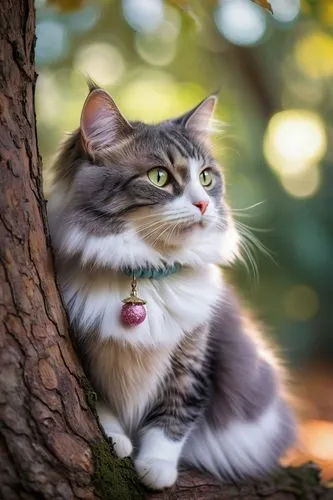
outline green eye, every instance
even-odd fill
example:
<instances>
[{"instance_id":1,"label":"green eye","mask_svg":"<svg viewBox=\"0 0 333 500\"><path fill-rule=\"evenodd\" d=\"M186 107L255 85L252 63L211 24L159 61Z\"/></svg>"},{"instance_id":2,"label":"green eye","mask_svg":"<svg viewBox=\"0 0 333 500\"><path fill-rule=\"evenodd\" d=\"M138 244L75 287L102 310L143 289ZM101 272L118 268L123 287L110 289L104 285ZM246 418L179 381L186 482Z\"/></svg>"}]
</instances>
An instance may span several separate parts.
<instances>
[{"instance_id":1,"label":"green eye","mask_svg":"<svg viewBox=\"0 0 333 500\"><path fill-rule=\"evenodd\" d=\"M151 182L155 185L159 187L163 187L167 184L169 179L169 175L167 171L163 168L158 167L151 169L148 173L148 177Z\"/></svg>"},{"instance_id":2,"label":"green eye","mask_svg":"<svg viewBox=\"0 0 333 500\"><path fill-rule=\"evenodd\" d=\"M212 185L213 180L213 176L211 171L209 170L211 169L204 169L200 174L200 182L203 187L208 187Z\"/></svg>"}]
</instances>

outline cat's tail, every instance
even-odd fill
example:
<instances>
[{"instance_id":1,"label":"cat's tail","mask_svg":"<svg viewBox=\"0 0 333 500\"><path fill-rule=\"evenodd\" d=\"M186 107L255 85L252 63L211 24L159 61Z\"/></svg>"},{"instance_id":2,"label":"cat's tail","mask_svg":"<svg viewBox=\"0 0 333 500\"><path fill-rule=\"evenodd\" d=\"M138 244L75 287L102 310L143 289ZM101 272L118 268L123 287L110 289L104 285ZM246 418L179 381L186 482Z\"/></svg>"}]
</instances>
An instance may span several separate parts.
<instances>
[{"instance_id":1,"label":"cat's tail","mask_svg":"<svg viewBox=\"0 0 333 500\"><path fill-rule=\"evenodd\" d=\"M287 405L281 400L277 398L256 419L232 418L227 424L220 427L207 419L203 419L190 435L183 450L183 461L197 468L207 471L220 478L241 479L248 477L259 477L277 467L280 458L296 438L296 427L293 415Z\"/></svg>"}]
</instances>

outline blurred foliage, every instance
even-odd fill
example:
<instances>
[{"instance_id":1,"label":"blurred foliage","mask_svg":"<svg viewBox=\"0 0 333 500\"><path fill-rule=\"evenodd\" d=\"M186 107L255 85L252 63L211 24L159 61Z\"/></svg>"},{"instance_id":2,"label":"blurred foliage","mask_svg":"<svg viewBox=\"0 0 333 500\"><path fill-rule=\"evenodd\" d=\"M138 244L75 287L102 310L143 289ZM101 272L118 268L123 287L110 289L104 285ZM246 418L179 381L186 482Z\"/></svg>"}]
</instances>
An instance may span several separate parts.
<instances>
[{"instance_id":1,"label":"blurred foliage","mask_svg":"<svg viewBox=\"0 0 333 500\"><path fill-rule=\"evenodd\" d=\"M244 254L250 273L240 264L232 271L231 279L240 286L243 297L270 325L286 356L296 365L314 357L333 357L333 319L331 301L333 294L333 213L331 209L333 200L333 2L329 0L273 0L268 1L234 0L90 0L36 0L38 37L36 53L39 74L37 96L39 142L44 164L44 177L46 194L51 174L49 167L63 135L78 126L81 108L87 92L84 75L88 74L112 93L123 112L131 119L154 121L181 113L217 88L221 89L217 115L225 124L223 134L216 137L216 152L225 172L228 193L237 223L246 243Z\"/></svg>"}]
</instances>

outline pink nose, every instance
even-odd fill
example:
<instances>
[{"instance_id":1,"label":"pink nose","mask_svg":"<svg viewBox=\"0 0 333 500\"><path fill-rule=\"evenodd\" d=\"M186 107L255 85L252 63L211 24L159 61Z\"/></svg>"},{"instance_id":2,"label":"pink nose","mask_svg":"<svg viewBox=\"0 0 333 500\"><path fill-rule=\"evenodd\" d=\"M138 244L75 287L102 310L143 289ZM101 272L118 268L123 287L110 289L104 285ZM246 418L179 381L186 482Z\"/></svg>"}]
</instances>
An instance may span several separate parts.
<instances>
[{"instance_id":1,"label":"pink nose","mask_svg":"<svg viewBox=\"0 0 333 500\"><path fill-rule=\"evenodd\" d=\"M208 202L206 201L200 201L198 202L194 202L193 205L199 208L200 211L202 215L205 213L208 206Z\"/></svg>"}]
</instances>

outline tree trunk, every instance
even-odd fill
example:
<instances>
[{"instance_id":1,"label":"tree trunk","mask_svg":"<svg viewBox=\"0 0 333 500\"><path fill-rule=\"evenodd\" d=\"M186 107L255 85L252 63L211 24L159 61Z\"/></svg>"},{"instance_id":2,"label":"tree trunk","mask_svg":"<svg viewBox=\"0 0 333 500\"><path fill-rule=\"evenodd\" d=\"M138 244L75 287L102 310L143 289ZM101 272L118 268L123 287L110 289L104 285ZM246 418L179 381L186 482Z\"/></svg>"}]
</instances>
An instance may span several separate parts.
<instances>
[{"instance_id":1,"label":"tree trunk","mask_svg":"<svg viewBox=\"0 0 333 500\"><path fill-rule=\"evenodd\" d=\"M116 461L110 454L107 443L103 439L95 418L87 404L81 381L85 378L68 339L66 320L55 282L46 223L41 177L41 164L37 149L34 98L36 76L34 67L35 17L33 0L1 0L0 5L0 182L2 194L0 204L0 277L1 289L0 312L1 329L0 346L0 416L1 424L0 461L0 497L6 500L19 499L52 499L93 498L97 494L107 494L108 498L125 499L142 497L129 461ZM98 479L98 474L105 476L94 493L94 484ZM121 477L132 477L129 485Z\"/></svg>"},{"instance_id":2,"label":"tree trunk","mask_svg":"<svg viewBox=\"0 0 333 500\"><path fill-rule=\"evenodd\" d=\"M0 497L6 500L27 499L88 499L99 498L120 500L141 499L144 495L129 459L116 460L110 452L110 446L100 431L93 411L87 401L87 394L92 400L93 392L88 392L83 372L75 356L68 335L66 319L55 282L45 216L45 205L42 192L41 168L36 139L36 127L34 107L35 74L34 67L35 17L33 0L1 0L0 5L0 174L2 195L0 201L0 275L1 293L0 310L1 326L0 349L0 417L1 422L0 461ZM212 479L196 473L183 473L177 487L164 493L149 495L155 499L173 499L202 498L207 499L256 498L255 491L268 498L311 498L298 495L299 490L287 472L288 496L269 496L283 490L276 485L264 490L261 486L223 486ZM311 491L312 498L319 498L314 491L325 492L316 478Z\"/></svg>"}]
</instances>

